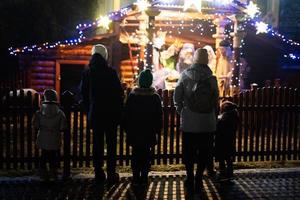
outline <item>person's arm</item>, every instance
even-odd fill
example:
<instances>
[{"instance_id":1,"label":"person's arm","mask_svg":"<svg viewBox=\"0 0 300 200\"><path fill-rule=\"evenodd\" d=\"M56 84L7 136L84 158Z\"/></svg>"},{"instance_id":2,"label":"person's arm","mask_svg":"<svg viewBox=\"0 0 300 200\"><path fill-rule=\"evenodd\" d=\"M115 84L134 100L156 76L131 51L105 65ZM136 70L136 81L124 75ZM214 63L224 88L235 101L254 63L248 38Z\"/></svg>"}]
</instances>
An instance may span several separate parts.
<instances>
[{"instance_id":1,"label":"person's arm","mask_svg":"<svg viewBox=\"0 0 300 200\"><path fill-rule=\"evenodd\" d=\"M117 112L119 116L118 123L122 122L121 121L123 109L124 99L124 91L121 85L121 83L116 71L113 70L113 74L112 79L113 77L113 82L115 90L115 97L113 98L116 98L116 103L115 107Z\"/></svg>"},{"instance_id":2,"label":"person's arm","mask_svg":"<svg viewBox=\"0 0 300 200\"><path fill-rule=\"evenodd\" d=\"M68 123L65 115L63 111L60 111L60 132L62 132L66 131L68 127Z\"/></svg>"},{"instance_id":3,"label":"person's arm","mask_svg":"<svg viewBox=\"0 0 300 200\"><path fill-rule=\"evenodd\" d=\"M161 99L159 95L157 93L156 96L156 104L155 102L156 108L156 120L157 118L156 125L156 132L157 134L160 133L163 125L162 126L163 122L163 113Z\"/></svg>"},{"instance_id":4,"label":"person's arm","mask_svg":"<svg viewBox=\"0 0 300 200\"><path fill-rule=\"evenodd\" d=\"M130 127L131 110L132 94L129 94L126 101L124 108L123 122L123 126L126 133L128 134Z\"/></svg>"},{"instance_id":5,"label":"person's arm","mask_svg":"<svg viewBox=\"0 0 300 200\"><path fill-rule=\"evenodd\" d=\"M80 92L82 96L83 100L83 105L84 105L86 110L89 111L90 96L89 79L89 75L88 77L89 72L90 71L86 70L82 73L80 87Z\"/></svg>"},{"instance_id":6,"label":"person's arm","mask_svg":"<svg viewBox=\"0 0 300 200\"><path fill-rule=\"evenodd\" d=\"M179 79L175 88L173 99L174 99L174 104L176 108L176 111L180 114L183 108L184 94L184 88L182 74L180 78L181 79Z\"/></svg>"},{"instance_id":7,"label":"person's arm","mask_svg":"<svg viewBox=\"0 0 300 200\"><path fill-rule=\"evenodd\" d=\"M212 76L211 81L213 93L212 96L213 94L213 98L215 102L214 103L216 114L216 116L218 116L219 108L219 93L217 80L215 76Z\"/></svg>"},{"instance_id":8,"label":"person's arm","mask_svg":"<svg viewBox=\"0 0 300 200\"><path fill-rule=\"evenodd\" d=\"M32 124L35 131L37 132L40 128L40 120L39 111L37 111L34 115L32 120Z\"/></svg>"}]
</instances>

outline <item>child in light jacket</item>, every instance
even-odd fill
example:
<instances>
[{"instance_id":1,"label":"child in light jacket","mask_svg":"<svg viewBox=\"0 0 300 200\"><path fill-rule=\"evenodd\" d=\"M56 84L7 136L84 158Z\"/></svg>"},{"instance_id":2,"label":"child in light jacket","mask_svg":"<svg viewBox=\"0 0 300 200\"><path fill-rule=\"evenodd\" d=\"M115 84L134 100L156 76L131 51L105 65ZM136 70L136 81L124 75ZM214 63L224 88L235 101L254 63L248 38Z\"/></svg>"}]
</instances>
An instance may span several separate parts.
<instances>
[{"instance_id":1,"label":"child in light jacket","mask_svg":"<svg viewBox=\"0 0 300 200\"><path fill-rule=\"evenodd\" d=\"M61 142L61 133L66 129L67 125L67 121L64 113L59 107L57 99L57 95L56 91L51 89L44 90L44 101L42 101L41 108L35 114L33 120L33 125L35 129L38 133L36 142L38 146L41 150L40 165L40 175L42 179L56 179L57 173L57 164L58 160L57 159L60 148ZM47 167L47 163L49 163L50 172L48 177Z\"/></svg>"}]
</instances>

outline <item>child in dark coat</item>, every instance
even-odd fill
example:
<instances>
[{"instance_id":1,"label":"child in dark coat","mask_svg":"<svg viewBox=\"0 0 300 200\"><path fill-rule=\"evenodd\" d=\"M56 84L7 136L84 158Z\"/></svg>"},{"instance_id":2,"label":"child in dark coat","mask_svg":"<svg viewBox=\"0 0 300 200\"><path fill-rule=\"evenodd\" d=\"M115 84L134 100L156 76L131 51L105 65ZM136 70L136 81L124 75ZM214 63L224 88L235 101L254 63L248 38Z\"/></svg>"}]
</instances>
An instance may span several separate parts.
<instances>
[{"instance_id":1,"label":"child in dark coat","mask_svg":"<svg viewBox=\"0 0 300 200\"><path fill-rule=\"evenodd\" d=\"M220 108L221 113L218 118L216 138L215 139L216 159L219 161L220 175L221 178L233 178L233 163L235 151L236 133L237 128L239 119L238 116L237 105L229 101L226 101L221 104L221 110Z\"/></svg>"},{"instance_id":2,"label":"child in dark coat","mask_svg":"<svg viewBox=\"0 0 300 200\"><path fill-rule=\"evenodd\" d=\"M132 92L129 95L125 107L125 113L124 122L125 130L127 134L127 141L132 148L132 158L131 163L133 175L133 184L142 184L146 185L148 181L148 174L150 167L151 149L156 145L157 141L157 134L161 131L162 125L162 109L160 96L156 93L155 89L151 87L153 79L152 73L148 68L140 73L139 78L139 87L134 88Z\"/></svg>"}]
</instances>

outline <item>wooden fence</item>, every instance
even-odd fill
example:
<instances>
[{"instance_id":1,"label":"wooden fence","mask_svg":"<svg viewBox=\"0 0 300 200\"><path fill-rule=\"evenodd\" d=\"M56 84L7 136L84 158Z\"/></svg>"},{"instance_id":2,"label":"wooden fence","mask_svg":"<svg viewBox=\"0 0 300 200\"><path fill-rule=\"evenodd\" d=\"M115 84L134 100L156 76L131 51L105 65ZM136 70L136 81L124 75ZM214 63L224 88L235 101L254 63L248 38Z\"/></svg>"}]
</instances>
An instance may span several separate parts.
<instances>
[{"instance_id":1,"label":"wooden fence","mask_svg":"<svg viewBox=\"0 0 300 200\"><path fill-rule=\"evenodd\" d=\"M237 96L233 97L231 100L238 104L239 113L241 121L238 128L236 140L236 161L263 161L286 160L299 160L300 141L299 116L300 105L298 89L292 88L261 88L241 93ZM1 90L0 119L0 169L30 169L38 167L38 159L40 152L35 143L36 139L36 134L32 127L31 121L34 113L38 108L39 104L39 98L38 94L32 95L29 91L26 95L22 89L19 93L17 91ZM92 167L92 134L86 122L86 115L81 105L74 104L72 94L66 91L61 98L61 103L69 122L69 128L63 136L63 144L61 150L61 163L64 168L64 175L68 176L70 172L70 168L85 167ZM180 118L176 113L172 98L174 92L170 91L158 91L162 98L163 108L163 128L158 137L158 143L154 150L153 164L177 164L181 163L181 156L182 150L181 143ZM121 125L118 132L117 164L122 166L130 164L131 149L126 143L126 134Z\"/></svg>"}]
</instances>

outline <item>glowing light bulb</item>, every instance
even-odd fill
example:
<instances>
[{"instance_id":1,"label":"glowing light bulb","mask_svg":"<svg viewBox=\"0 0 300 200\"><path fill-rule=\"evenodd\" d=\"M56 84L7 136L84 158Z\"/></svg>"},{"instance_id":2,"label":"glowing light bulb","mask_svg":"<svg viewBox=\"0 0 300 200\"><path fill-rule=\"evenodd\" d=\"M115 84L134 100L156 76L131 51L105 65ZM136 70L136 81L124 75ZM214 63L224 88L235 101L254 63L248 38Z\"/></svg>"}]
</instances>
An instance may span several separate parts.
<instances>
[{"instance_id":1,"label":"glowing light bulb","mask_svg":"<svg viewBox=\"0 0 300 200\"><path fill-rule=\"evenodd\" d=\"M109 28L109 24L110 26L111 21L108 16L100 16L100 17L97 23L98 25L98 27L102 27L108 30Z\"/></svg>"},{"instance_id":2,"label":"glowing light bulb","mask_svg":"<svg viewBox=\"0 0 300 200\"><path fill-rule=\"evenodd\" d=\"M249 1L251 2L247 5L245 10L244 10L248 16L249 15L252 20L256 15L257 14L260 12L258 6L251 1Z\"/></svg>"}]
</instances>

